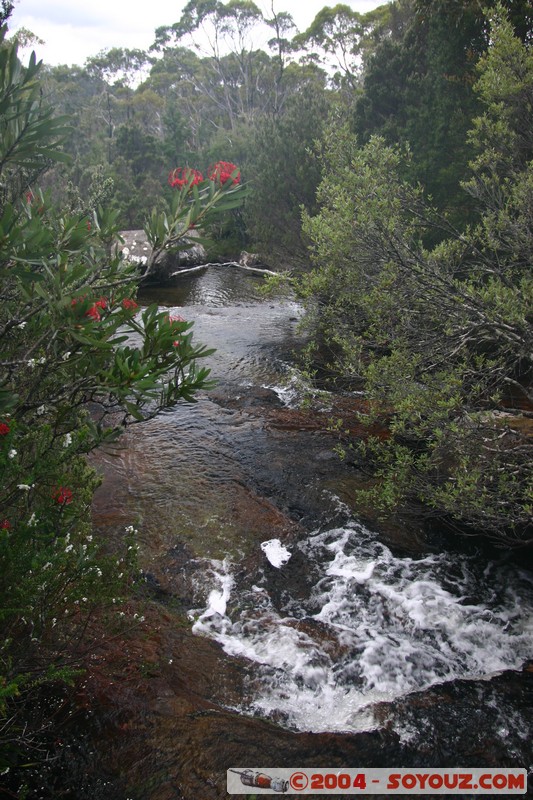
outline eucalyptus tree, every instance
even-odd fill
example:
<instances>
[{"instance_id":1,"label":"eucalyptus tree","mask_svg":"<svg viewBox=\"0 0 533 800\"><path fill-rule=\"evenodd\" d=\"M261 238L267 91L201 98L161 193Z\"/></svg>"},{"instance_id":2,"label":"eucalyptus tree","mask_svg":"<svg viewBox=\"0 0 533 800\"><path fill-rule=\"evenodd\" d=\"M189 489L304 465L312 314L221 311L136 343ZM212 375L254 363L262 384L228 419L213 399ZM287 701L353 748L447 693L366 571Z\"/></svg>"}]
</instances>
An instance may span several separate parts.
<instances>
[{"instance_id":1,"label":"eucalyptus tree","mask_svg":"<svg viewBox=\"0 0 533 800\"><path fill-rule=\"evenodd\" d=\"M12 13L14 8L14 2L11 0L1 0L0 9L0 25L3 25L8 20Z\"/></svg>"},{"instance_id":2,"label":"eucalyptus tree","mask_svg":"<svg viewBox=\"0 0 533 800\"><path fill-rule=\"evenodd\" d=\"M208 43L208 61L204 64L210 68L205 80L195 73L189 77L197 91L208 95L217 106L225 111L228 127L232 130L241 114L254 115L256 84L260 70L257 51L253 44L253 32L263 20L262 13L252 0L231 0L227 4L214 0L191 0L186 5L178 22L156 30L154 49L166 48L171 41L179 42L189 39L200 52L202 48L195 39L196 34L201 33L203 41Z\"/></svg>"},{"instance_id":3,"label":"eucalyptus tree","mask_svg":"<svg viewBox=\"0 0 533 800\"><path fill-rule=\"evenodd\" d=\"M363 22L363 16L346 4L338 4L333 7L326 6L319 11L308 29L294 38L293 44L304 48L319 47L323 54L322 58L324 62L331 59L337 71L338 76L353 90L359 84L361 63L359 58L361 44L365 29Z\"/></svg>"}]
</instances>

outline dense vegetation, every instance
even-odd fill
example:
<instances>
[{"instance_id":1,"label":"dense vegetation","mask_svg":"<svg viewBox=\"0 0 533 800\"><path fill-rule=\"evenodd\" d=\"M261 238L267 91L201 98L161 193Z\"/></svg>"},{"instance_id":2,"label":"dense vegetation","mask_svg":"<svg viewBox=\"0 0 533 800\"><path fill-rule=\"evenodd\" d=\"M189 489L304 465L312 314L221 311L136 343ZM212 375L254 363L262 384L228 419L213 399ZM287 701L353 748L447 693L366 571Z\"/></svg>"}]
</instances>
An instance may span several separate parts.
<instances>
[{"instance_id":1,"label":"dense vegetation","mask_svg":"<svg viewBox=\"0 0 533 800\"><path fill-rule=\"evenodd\" d=\"M0 719L0 772L7 775L21 761L39 768L25 772L45 783L39 761L49 761L51 721L64 701L50 687L73 680L85 655L101 635L103 619L116 630L126 613L121 604L130 597L136 580L134 528L131 523L113 547L97 540L91 528L91 503L100 478L86 460L89 453L115 441L126 426L149 418L183 400L193 400L198 389L208 386L208 371L197 362L211 351L193 341L192 324L151 306L140 312L135 297L138 280L136 267L127 264L118 250L117 213L92 204L88 198L76 209L56 206L39 187L39 179L50 164L66 159L62 146L69 132L66 118L56 117L42 99L38 65L33 56L26 68L19 62L16 45L4 42L5 28L0 30L0 348ZM173 200L166 212L152 214L146 225L155 251L184 247L192 227L238 205L244 193L237 168L229 162L216 162L207 177L187 168L173 173ZM24 776L14 781L23 797Z\"/></svg>"},{"instance_id":2,"label":"dense vegetation","mask_svg":"<svg viewBox=\"0 0 533 800\"><path fill-rule=\"evenodd\" d=\"M451 192L441 206L427 196L427 186L411 177L423 174L425 157L396 132L391 143L390 127L361 144L349 126L336 123L324 140L324 177L317 194L322 210L314 216L305 215L304 229L313 243L314 269L299 282L308 302L315 328L335 351L330 368L345 380L363 382L373 412L388 420L387 437L369 440L362 449L375 465L376 486L365 497L384 509L416 501L427 514L460 526L465 531L480 532L504 545L524 545L533 542L531 409L533 368L532 171L533 52L515 34L502 6L496 6L489 19L490 47L476 60L472 107L480 108L457 151L458 163L442 162L447 177L436 180L441 190L469 152L470 160L457 187L469 201L462 225ZM368 108L372 101L364 94L358 104ZM370 73L382 56L377 51ZM431 107L438 125L438 108Z\"/></svg>"},{"instance_id":3,"label":"dense vegetation","mask_svg":"<svg viewBox=\"0 0 533 800\"><path fill-rule=\"evenodd\" d=\"M89 619L107 607L115 619L117 602L130 593L135 571L130 528L120 552L102 553L90 530L89 509L98 478L87 465L87 453L117 437L124 424L156 414L205 386L207 375L195 363L206 351L193 342L189 324L149 308L140 315L134 299L138 276L112 248L119 230L144 225L156 252L182 243L197 223L217 239L213 252L234 257L244 247L259 253L267 263L292 269L291 283L306 303L311 362L321 352L321 376L343 389L363 388L370 403L363 421L381 418L387 434L355 443L346 432L343 446L356 448L372 472L371 486L360 500L386 510L407 506L508 547L533 543L531 470L533 255L533 15L526 1L488 2L489 14L480 13L478 1L397 0L363 16L344 5L323 9L308 30L298 34L288 13L263 16L252 0L190 1L177 22L157 31L151 52L112 49L74 67L22 67L14 43L2 40L0 51L0 239L1 243L0 538L2 616L0 709L4 714L1 771L38 748L39 732L27 722L41 686L74 677ZM213 51L201 54L192 43L199 31L209 31ZM255 47L252 36L268 32L268 49ZM234 161L251 189L245 198ZM0 21L8 20L12 5L3 0ZM49 725L44 711L36 727Z\"/></svg>"}]
</instances>

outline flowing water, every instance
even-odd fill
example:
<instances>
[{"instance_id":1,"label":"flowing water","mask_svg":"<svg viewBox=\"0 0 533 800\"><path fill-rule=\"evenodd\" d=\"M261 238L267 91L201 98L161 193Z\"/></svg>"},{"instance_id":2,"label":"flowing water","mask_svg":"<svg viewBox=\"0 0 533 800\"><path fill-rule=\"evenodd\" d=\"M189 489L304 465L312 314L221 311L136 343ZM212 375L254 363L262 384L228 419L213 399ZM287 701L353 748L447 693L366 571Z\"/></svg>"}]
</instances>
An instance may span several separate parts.
<instances>
[{"instance_id":1,"label":"flowing water","mask_svg":"<svg viewBox=\"0 0 533 800\"><path fill-rule=\"evenodd\" d=\"M416 558L395 556L374 534L356 522L348 519L342 527L320 529L296 544L313 578L306 597L292 597L289 585L281 603L273 600L263 573L251 587L241 588L229 561L215 562L198 583L207 602L194 612L193 632L214 637L229 654L247 658L260 667L247 710L279 719L298 730L341 731L365 730L375 725L367 707L446 680L494 674L508 668L518 668L530 656L533 637L533 616L531 612L532 576L496 565L478 566L474 560L445 553Z\"/></svg>"},{"instance_id":2,"label":"flowing water","mask_svg":"<svg viewBox=\"0 0 533 800\"><path fill-rule=\"evenodd\" d=\"M214 640L244 676L237 690L228 692L226 680L213 688L211 700L240 714L272 720L289 731L353 732L379 729L383 722L383 701L391 702L457 679L486 679L505 670L519 670L533 655L533 581L531 573L505 557L489 556L474 549L433 547L415 531L403 530L400 536L369 529L349 506L356 468L333 455L334 437L326 431L328 417L335 413L335 398L323 399L319 410L304 412L297 407L303 393L293 354L304 344L297 327L301 309L290 299L260 295L261 278L233 269L212 267L182 278L174 288L144 290L142 301L156 303L195 322L195 339L218 349L209 359L218 386L191 406L182 405L127 435L125 451L108 459L112 498L139 521L142 564L149 578L180 602L188 617L190 635ZM503 748L511 728L518 730L513 752L531 735L531 707L497 712ZM393 723L402 742L418 735L407 718Z\"/></svg>"}]
</instances>

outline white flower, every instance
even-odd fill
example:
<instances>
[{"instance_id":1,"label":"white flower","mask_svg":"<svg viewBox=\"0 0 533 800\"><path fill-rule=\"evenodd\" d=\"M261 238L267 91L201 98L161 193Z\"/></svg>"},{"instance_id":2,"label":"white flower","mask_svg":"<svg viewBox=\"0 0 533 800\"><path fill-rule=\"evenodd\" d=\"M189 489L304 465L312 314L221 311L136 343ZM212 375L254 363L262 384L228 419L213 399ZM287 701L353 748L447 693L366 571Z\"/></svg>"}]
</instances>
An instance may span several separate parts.
<instances>
[{"instance_id":1,"label":"white flower","mask_svg":"<svg viewBox=\"0 0 533 800\"><path fill-rule=\"evenodd\" d=\"M46 362L46 356L45 358L44 356L39 359L38 358L37 364L42 365L44 365Z\"/></svg>"},{"instance_id":2,"label":"white flower","mask_svg":"<svg viewBox=\"0 0 533 800\"><path fill-rule=\"evenodd\" d=\"M66 435L65 433L63 445L65 448L69 446L72 442L72 435L69 433L67 433Z\"/></svg>"},{"instance_id":3,"label":"white flower","mask_svg":"<svg viewBox=\"0 0 533 800\"><path fill-rule=\"evenodd\" d=\"M68 360L71 355L71 352L69 351L67 351L63 354L62 359L64 361Z\"/></svg>"},{"instance_id":4,"label":"white flower","mask_svg":"<svg viewBox=\"0 0 533 800\"><path fill-rule=\"evenodd\" d=\"M27 361L27 364L28 368L32 369L34 368L36 364L36 360L32 358Z\"/></svg>"},{"instance_id":5,"label":"white flower","mask_svg":"<svg viewBox=\"0 0 533 800\"><path fill-rule=\"evenodd\" d=\"M27 523L29 527L35 527L38 521L38 520L34 511Z\"/></svg>"},{"instance_id":6,"label":"white flower","mask_svg":"<svg viewBox=\"0 0 533 800\"><path fill-rule=\"evenodd\" d=\"M52 621L52 627L56 627L55 626L57 623L57 618L53 618Z\"/></svg>"},{"instance_id":7,"label":"white flower","mask_svg":"<svg viewBox=\"0 0 533 800\"><path fill-rule=\"evenodd\" d=\"M22 321L24 322L20 322L18 325L19 328L24 329L26 327L27 323L26 321Z\"/></svg>"},{"instance_id":8,"label":"white flower","mask_svg":"<svg viewBox=\"0 0 533 800\"><path fill-rule=\"evenodd\" d=\"M17 485L17 488L22 491L30 491L32 487L32 486L25 484L21 484Z\"/></svg>"},{"instance_id":9,"label":"white flower","mask_svg":"<svg viewBox=\"0 0 533 800\"><path fill-rule=\"evenodd\" d=\"M73 546L74 545L70 544L65 548L65 553L67 553L73 550Z\"/></svg>"},{"instance_id":10,"label":"white flower","mask_svg":"<svg viewBox=\"0 0 533 800\"><path fill-rule=\"evenodd\" d=\"M173 662L173 660L171 657L168 661L168 663L170 666Z\"/></svg>"},{"instance_id":11,"label":"white flower","mask_svg":"<svg viewBox=\"0 0 533 800\"><path fill-rule=\"evenodd\" d=\"M8 452L8 456L10 459L14 459L15 458L17 454L17 450L13 448Z\"/></svg>"},{"instance_id":12,"label":"white flower","mask_svg":"<svg viewBox=\"0 0 533 800\"><path fill-rule=\"evenodd\" d=\"M40 405L36 410L36 414L40 416L44 414L46 409L45 405Z\"/></svg>"}]
</instances>

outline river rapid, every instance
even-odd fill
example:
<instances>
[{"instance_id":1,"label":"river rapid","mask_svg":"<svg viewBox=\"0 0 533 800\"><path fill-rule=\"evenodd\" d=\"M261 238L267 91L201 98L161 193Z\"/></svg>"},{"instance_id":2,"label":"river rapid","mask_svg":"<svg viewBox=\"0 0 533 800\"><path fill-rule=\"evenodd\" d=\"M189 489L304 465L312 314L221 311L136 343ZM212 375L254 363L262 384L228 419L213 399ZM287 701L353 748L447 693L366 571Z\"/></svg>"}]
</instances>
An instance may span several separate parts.
<instances>
[{"instance_id":1,"label":"river rapid","mask_svg":"<svg viewBox=\"0 0 533 800\"><path fill-rule=\"evenodd\" d=\"M233 767L475 766L526 767L533 765L533 674L528 665L533 656L533 575L514 558L399 520L382 525L353 508L353 489L367 479L354 461L338 459L329 422L356 405L357 397L324 395L310 405L294 354L305 344L297 324L302 310L291 298L261 296L262 277L230 267L211 267L180 278L174 287L144 289L140 298L193 321L196 340L217 349L209 361L217 388L126 433L119 450L101 454L98 462L106 477L95 501L95 522L104 536L119 536L125 524L136 524L146 588L144 644L130 640L132 659L149 664L140 704L131 681L126 694L118 679L106 699L117 704L121 741L114 739L113 756L129 783L128 796L162 799L225 798L226 769Z\"/></svg>"}]
</instances>

